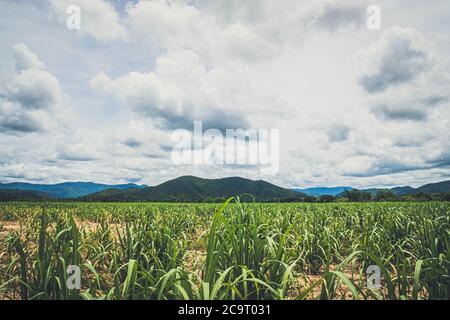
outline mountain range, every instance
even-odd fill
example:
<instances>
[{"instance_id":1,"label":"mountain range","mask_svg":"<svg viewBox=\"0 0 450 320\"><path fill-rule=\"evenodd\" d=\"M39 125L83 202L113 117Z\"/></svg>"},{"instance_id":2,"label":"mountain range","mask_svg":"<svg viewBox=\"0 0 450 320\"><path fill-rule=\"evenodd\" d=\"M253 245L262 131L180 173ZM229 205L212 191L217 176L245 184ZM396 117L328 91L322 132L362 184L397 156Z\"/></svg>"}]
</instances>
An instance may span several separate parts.
<instances>
[{"instance_id":1,"label":"mountain range","mask_svg":"<svg viewBox=\"0 0 450 320\"><path fill-rule=\"evenodd\" d=\"M428 184L415 188L408 186L389 188L380 188L358 189L361 191L368 192L374 195L383 190L388 190L392 191L395 195L399 196L408 195L413 195L421 193L428 194L441 193L445 193L450 192L450 181L444 181L436 183ZM345 192L356 188L348 187L337 187L325 188L319 187L317 188L297 189L293 189L293 190L304 193L308 195L315 196L330 195L335 196L340 196Z\"/></svg>"},{"instance_id":2,"label":"mountain range","mask_svg":"<svg viewBox=\"0 0 450 320\"><path fill-rule=\"evenodd\" d=\"M58 199L66 199L84 201L124 201L187 202L220 201L232 196L239 196L244 200L268 202L269 201L302 201L312 197L318 197L324 195L341 196L346 190L352 190L352 187L340 187L328 188L324 187L303 189L288 189L280 187L262 180L255 181L238 177L233 177L218 179L204 179L192 176L184 176L163 183L156 186L150 186L131 184L111 185L88 182L69 182L49 185L41 184L22 183L18 182L14 183L0 184L0 201L16 201L21 200L34 201ZM375 188L360 190L375 194L382 190L390 190L398 196L419 194L450 193L450 180L437 183L429 184L416 188L407 186L388 189L379 189Z\"/></svg>"},{"instance_id":3,"label":"mountain range","mask_svg":"<svg viewBox=\"0 0 450 320\"><path fill-rule=\"evenodd\" d=\"M301 192L311 196L316 196L314 197L325 195L330 195L335 196L340 194L346 191L354 189L351 187L314 187L316 188L298 189L299 188L293 189L293 190L297 192Z\"/></svg>"},{"instance_id":4,"label":"mountain range","mask_svg":"<svg viewBox=\"0 0 450 320\"><path fill-rule=\"evenodd\" d=\"M23 196L41 196L45 195L49 198L58 199L78 198L90 194L103 191L109 189L117 189L121 190L128 189L137 189L145 187L134 184L111 185L103 184L99 184L91 182L70 182L55 184L36 184L16 182L4 184L0 183L0 191L5 192L5 190L15 190L30 191L33 193L22 193Z\"/></svg>"}]
</instances>

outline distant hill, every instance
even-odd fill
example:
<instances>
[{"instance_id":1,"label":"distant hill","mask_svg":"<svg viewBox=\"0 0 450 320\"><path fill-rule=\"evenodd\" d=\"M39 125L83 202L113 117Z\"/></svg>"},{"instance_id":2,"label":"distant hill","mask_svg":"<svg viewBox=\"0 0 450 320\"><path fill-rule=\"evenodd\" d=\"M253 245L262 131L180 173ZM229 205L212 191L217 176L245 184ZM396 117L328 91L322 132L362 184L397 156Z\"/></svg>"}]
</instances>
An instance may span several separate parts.
<instances>
[{"instance_id":1,"label":"distant hill","mask_svg":"<svg viewBox=\"0 0 450 320\"><path fill-rule=\"evenodd\" d=\"M108 190L79 198L80 200L93 201L158 201L201 202L211 200L239 196L245 200L253 201L253 197L257 201L299 200L308 195L279 187L270 183L261 180L255 181L238 177L234 177L219 179L206 179L190 176L185 176L172 180L168 181L157 186L139 189L125 190Z\"/></svg>"},{"instance_id":2,"label":"distant hill","mask_svg":"<svg viewBox=\"0 0 450 320\"><path fill-rule=\"evenodd\" d=\"M50 198L59 199L77 198L86 195L110 189L117 189L121 190L128 189L136 189L144 187L133 184L112 185L98 184L91 182L70 182L48 185L42 184L20 183L16 182L14 183L0 184L0 189L4 190L7 189L11 190L34 191L47 193Z\"/></svg>"},{"instance_id":3,"label":"distant hill","mask_svg":"<svg viewBox=\"0 0 450 320\"><path fill-rule=\"evenodd\" d=\"M38 201L49 200L50 198L48 194L41 192L37 191L17 190L0 189L0 201Z\"/></svg>"},{"instance_id":4,"label":"distant hill","mask_svg":"<svg viewBox=\"0 0 450 320\"><path fill-rule=\"evenodd\" d=\"M389 190L398 196L411 195L415 195L421 193L427 194L432 195L430 194L445 193L450 193L450 181L444 181L436 183L429 184L416 188L408 186L390 188L379 188L361 189L360 191L368 192L375 196L379 192L383 190ZM338 194L335 196L342 196L344 192Z\"/></svg>"},{"instance_id":5,"label":"distant hill","mask_svg":"<svg viewBox=\"0 0 450 320\"><path fill-rule=\"evenodd\" d=\"M413 188L409 186L404 186L406 187L396 187L389 190L393 191L396 195L403 195L414 194L414 193L416 189Z\"/></svg>"},{"instance_id":6,"label":"distant hill","mask_svg":"<svg viewBox=\"0 0 450 320\"><path fill-rule=\"evenodd\" d=\"M319 197L323 195L330 195L335 196L348 190L352 190L354 188L350 187L317 187L317 188L297 189L292 189L297 192L301 192L311 196Z\"/></svg>"},{"instance_id":7,"label":"distant hill","mask_svg":"<svg viewBox=\"0 0 450 320\"><path fill-rule=\"evenodd\" d=\"M401 187L397 187L389 189L366 189L361 191L372 192L370 193L375 194L382 190L390 190L399 196L406 195L412 195L421 193L428 194L442 193L446 193L450 192L450 181L444 181L442 182L434 183L425 185L417 188L414 188L409 186Z\"/></svg>"},{"instance_id":8,"label":"distant hill","mask_svg":"<svg viewBox=\"0 0 450 320\"><path fill-rule=\"evenodd\" d=\"M427 194L438 193L446 193L450 192L450 181L445 181L441 182L430 184L425 185L420 187L416 189L416 193L420 193L422 192Z\"/></svg>"}]
</instances>

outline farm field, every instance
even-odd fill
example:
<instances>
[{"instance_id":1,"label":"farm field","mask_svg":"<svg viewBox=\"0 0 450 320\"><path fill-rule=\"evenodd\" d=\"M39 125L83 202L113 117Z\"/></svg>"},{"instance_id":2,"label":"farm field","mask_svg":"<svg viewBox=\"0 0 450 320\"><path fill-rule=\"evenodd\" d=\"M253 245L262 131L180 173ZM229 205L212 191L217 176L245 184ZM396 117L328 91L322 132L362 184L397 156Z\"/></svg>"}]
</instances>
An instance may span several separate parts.
<instances>
[{"instance_id":1,"label":"farm field","mask_svg":"<svg viewBox=\"0 0 450 320\"><path fill-rule=\"evenodd\" d=\"M282 299L450 299L450 203L438 202L408 203L252 204L231 202L222 204L102 203L0 203L0 299ZM81 269L81 289L69 290L66 284L69 276L66 269L71 265ZM369 266L378 266L381 271L381 289L367 286L366 271Z\"/></svg>"}]
</instances>

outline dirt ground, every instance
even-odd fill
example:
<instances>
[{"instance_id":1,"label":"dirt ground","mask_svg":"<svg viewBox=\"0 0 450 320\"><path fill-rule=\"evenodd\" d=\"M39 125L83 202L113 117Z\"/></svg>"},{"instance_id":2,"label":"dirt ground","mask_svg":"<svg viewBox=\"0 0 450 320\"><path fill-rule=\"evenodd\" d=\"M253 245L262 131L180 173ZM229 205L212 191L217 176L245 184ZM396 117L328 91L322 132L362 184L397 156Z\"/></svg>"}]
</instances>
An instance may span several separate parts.
<instances>
[{"instance_id":1,"label":"dirt ground","mask_svg":"<svg viewBox=\"0 0 450 320\"><path fill-rule=\"evenodd\" d=\"M9 232L18 231L20 231L20 225L19 223L15 221L11 222L12 221L4 222L0 221L0 239L4 238Z\"/></svg>"}]
</instances>

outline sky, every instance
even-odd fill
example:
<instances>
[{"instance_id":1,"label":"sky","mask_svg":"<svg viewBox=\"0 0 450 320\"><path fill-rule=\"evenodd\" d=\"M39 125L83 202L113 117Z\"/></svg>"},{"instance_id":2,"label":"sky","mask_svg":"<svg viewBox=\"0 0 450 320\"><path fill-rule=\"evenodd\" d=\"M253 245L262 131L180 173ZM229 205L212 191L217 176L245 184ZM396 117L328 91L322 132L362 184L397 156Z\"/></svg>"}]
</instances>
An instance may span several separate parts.
<instances>
[{"instance_id":1,"label":"sky","mask_svg":"<svg viewBox=\"0 0 450 320\"><path fill-rule=\"evenodd\" d=\"M153 185L184 175L212 178L239 176L256 180L262 179L284 187L351 186L360 188L408 185L416 186L450 179L450 2L446 0L381 0L376 3L380 10L380 29L367 27L369 1L215 0L14 0L0 0L0 182L58 183L68 181L90 181L115 184L128 182ZM279 131L279 171L269 174L262 172L260 165L176 164L171 155L176 144L172 135L178 129L193 130L194 121L202 121L203 129L262 129ZM72 4L80 8L80 29L67 28L67 20L73 16L66 11Z\"/></svg>"}]
</instances>

